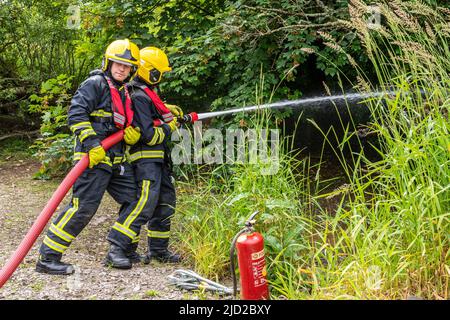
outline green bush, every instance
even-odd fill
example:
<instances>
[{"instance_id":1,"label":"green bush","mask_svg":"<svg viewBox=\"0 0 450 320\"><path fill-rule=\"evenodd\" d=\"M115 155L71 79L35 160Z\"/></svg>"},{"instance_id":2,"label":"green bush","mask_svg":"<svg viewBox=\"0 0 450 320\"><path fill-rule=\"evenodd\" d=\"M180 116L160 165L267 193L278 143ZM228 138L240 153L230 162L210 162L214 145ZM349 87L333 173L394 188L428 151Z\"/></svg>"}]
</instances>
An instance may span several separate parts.
<instances>
[{"instance_id":1,"label":"green bush","mask_svg":"<svg viewBox=\"0 0 450 320\"><path fill-rule=\"evenodd\" d=\"M71 97L69 91L71 87L73 77L63 74L55 78L43 82L41 86L40 95L33 94L29 99L34 103L29 105L29 112L33 113L37 113L41 115L41 125L40 129L42 137L37 139L32 147L35 152L34 156L41 160L42 166L35 176L36 178L47 179L53 176L64 174L72 164L74 138L67 128L67 112Z\"/></svg>"}]
</instances>

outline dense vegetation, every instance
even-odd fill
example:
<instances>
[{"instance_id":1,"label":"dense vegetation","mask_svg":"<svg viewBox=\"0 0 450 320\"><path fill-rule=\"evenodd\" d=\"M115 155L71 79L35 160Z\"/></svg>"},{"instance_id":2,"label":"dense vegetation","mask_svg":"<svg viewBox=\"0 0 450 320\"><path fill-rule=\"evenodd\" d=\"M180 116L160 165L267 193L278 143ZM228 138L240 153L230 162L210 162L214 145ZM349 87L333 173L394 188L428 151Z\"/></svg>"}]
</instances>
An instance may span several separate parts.
<instances>
[{"instance_id":1,"label":"dense vegetation","mask_svg":"<svg viewBox=\"0 0 450 320\"><path fill-rule=\"evenodd\" d=\"M325 146L333 151L343 175L330 181L322 177L326 161L314 162L291 148L291 137L284 137L278 175L260 175L260 164L211 167L190 166L178 168L181 178L177 217L174 226L184 254L201 274L221 279L228 274L228 244L249 214L256 210L261 211L258 228L265 234L272 298L403 298L411 295L442 299L449 299L450 172L449 101L448 95L450 64L450 11L448 1L387 1L376 4L382 13L382 28L367 28L368 8L364 1L270 0L218 1L214 0L92 1L80 5L81 19L79 28L67 28L68 7L73 1L3 0L0 9L0 62L3 72L0 78L0 132L40 130L40 138L34 142L34 150L43 163L40 177L67 170L71 159L71 137L66 126L66 114L71 95L90 70L98 66L105 47L112 39L128 37L141 46L154 45L166 49L174 68L161 87L167 100L190 111L228 108L273 100L298 98L305 94L351 89L360 91L391 90L396 93L368 101L373 119L363 130L376 138L375 157L366 156L364 145L348 143L357 136L348 124L322 132ZM264 113L243 121L248 128L267 128L279 122L272 119L287 115ZM344 136L333 136L339 128Z\"/></svg>"}]
</instances>

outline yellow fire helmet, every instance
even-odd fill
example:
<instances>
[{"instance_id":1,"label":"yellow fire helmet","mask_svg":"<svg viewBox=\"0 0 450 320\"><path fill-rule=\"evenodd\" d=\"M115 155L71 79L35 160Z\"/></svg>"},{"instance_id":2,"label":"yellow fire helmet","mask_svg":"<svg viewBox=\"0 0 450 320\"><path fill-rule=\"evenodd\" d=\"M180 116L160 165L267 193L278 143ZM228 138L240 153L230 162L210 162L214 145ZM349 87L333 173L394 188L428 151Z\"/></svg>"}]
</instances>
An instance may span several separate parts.
<instances>
[{"instance_id":1,"label":"yellow fire helmet","mask_svg":"<svg viewBox=\"0 0 450 320\"><path fill-rule=\"evenodd\" d=\"M131 75L133 76L136 72L139 65L139 49L137 45L127 39L122 39L114 41L107 47L102 64L102 70L105 71L107 70L109 65L109 61L113 61L127 65L132 66L132 70Z\"/></svg>"},{"instance_id":2,"label":"yellow fire helmet","mask_svg":"<svg viewBox=\"0 0 450 320\"><path fill-rule=\"evenodd\" d=\"M138 76L151 85L159 83L161 81L163 73L173 70L169 65L169 61L167 56L161 49L154 47L147 47L140 50L140 61L138 69Z\"/></svg>"}]
</instances>

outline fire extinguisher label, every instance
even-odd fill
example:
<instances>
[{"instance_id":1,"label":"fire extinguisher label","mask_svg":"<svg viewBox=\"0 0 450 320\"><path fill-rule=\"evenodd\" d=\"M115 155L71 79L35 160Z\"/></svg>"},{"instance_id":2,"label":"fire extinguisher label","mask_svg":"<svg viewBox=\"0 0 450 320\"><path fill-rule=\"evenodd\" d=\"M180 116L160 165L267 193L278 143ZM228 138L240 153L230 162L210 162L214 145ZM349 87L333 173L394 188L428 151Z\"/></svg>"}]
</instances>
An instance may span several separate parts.
<instances>
[{"instance_id":1,"label":"fire extinguisher label","mask_svg":"<svg viewBox=\"0 0 450 320\"><path fill-rule=\"evenodd\" d=\"M251 258L252 256L252 260L258 260L264 257L264 250L261 250L261 251L254 253L252 253Z\"/></svg>"},{"instance_id":2,"label":"fire extinguisher label","mask_svg":"<svg viewBox=\"0 0 450 320\"><path fill-rule=\"evenodd\" d=\"M262 259L261 260L252 262L252 269L253 273L254 285L256 287L264 285L266 282L265 276L266 270L265 265L265 261L266 260Z\"/></svg>"}]
</instances>

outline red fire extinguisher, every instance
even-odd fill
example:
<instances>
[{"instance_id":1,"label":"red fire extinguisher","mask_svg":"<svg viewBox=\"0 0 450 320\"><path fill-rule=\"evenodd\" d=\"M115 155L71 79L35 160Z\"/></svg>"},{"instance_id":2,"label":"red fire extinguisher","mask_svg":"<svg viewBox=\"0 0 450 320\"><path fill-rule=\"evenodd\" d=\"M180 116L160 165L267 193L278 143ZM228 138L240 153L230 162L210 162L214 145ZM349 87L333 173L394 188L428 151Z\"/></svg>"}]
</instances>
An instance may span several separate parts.
<instances>
[{"instance_id":1,"label":"red fire extinguisher","mask_svg":"<svg viewBox=\"0 0 450 320\"><path fill-rule=\"evenodd\" d=\"M269 294L266 276L267 272L265 261L264 248L264 240L261 234L255 231L253 227L256 221L253 219L259 211L255 211L246 222L244 227L233 239L230 251L231 271L233 278L233 288L234 296L237 297L237 284L235 272L234 257L234 249L237 248L238 258L238 263L240 275L240 285L241 298L245 300L268 300Z\"/></svg>"}]
</instances>

